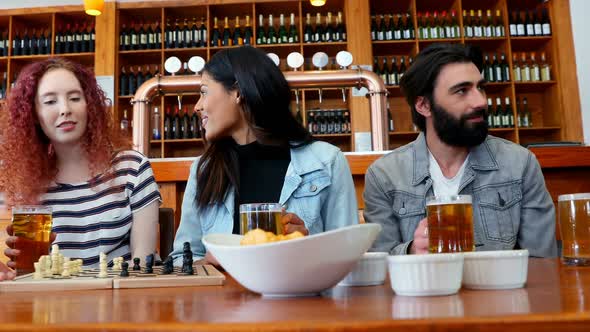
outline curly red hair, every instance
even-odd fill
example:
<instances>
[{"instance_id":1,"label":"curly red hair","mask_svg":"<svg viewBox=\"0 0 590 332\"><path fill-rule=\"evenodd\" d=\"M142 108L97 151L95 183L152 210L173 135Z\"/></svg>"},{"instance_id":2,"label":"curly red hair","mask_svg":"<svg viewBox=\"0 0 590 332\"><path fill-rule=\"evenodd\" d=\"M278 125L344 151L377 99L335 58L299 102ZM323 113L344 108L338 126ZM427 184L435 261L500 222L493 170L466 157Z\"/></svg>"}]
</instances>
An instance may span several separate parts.
<instances>
[{"instance_id":1,"label":"curly red hair","mask_svg":"<svg viewBox=\"0 0 590 332\"><path fill-rule=\"evenodd\" d=\"M116 148L124 146L124 140L114 128L105 94L99 86L92 71L84 66L62 58L52 58L31 64L22 69L14 86L10 91L7 102L4 127L0 133L0 190L5 193L9 205L38 203L41 194L45 193L49 185L57 174L55 153L48 138L40 127L35 110L35 100L40 79L49 71L57 69L65 69L73 73L79 81L87 103L88 123L82 145L89 161L90 171L93 177L107 171Z\"/></svg>"}]
</instances>

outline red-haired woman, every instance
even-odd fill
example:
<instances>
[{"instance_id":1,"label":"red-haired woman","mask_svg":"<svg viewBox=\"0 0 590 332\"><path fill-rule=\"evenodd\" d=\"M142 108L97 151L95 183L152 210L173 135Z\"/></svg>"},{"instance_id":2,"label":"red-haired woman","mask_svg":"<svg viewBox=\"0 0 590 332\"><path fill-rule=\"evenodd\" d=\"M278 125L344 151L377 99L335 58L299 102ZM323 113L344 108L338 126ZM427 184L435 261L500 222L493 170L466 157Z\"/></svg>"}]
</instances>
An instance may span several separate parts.
<instances>
[{"instance_id":1,"label":"red-haired woman","mask_svg":"<svg viewBox=\"0 0 590 332\"><path fill-rule=\"evenodd\" d=\"M8 206L35 204L50 206L53 211L53 232L56 236L52 244L57 244L65 257L82 258L84 266L94 267L98 266L100 252L107 254L108 260L119 257L129 260L133 257L143 257L154 252L157 235L158 209L161 199L148 158L137 152L128 150L116 150L121 141L116 133L107 107L105 93L99 88L92 71L80 65L60 58L53 58L24 67L8 97L7 110L7 122L0 132L0 185ZM9 247L4 253L13 259L6 266L0 263L0 280L14 278L14 273L9 267L15 267L14 259L21 253L14 248L18 238L11 235L6 242Z\"/></svg>"}]
</instances>

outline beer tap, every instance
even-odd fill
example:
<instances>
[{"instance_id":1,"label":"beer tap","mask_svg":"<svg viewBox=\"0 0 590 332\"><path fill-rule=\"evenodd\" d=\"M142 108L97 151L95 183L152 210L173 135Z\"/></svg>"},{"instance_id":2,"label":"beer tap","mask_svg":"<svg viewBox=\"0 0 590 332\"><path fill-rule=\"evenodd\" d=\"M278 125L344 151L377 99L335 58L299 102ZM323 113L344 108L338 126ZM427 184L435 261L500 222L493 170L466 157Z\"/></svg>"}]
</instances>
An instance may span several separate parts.
<instances>
[{"instance_id":1,"label":"beer tap","mask_svg":"<svg viewBox=\"0 0 590 332\"><path fill-rule=\"evenodd\" d=\"M341 71L343 69L347 69L347 67L351 65L353 61L353 57L351 53L347 51L341 51L337 53L336 57L336 61L340 67ZM347 89L343 88L341 89L342 93L343 102L346 103L346 90Z\"/></svg>"},{"instance_id":2,"label":"beer tap","mask_svg":"<svg viewBox=\"0 0 590 332\"><path fill-rule=\"evenodd\" d=\"M205 64L205 61L202 57L198 56L194 56L189 59L188 64L189 69L196 75L202 70Z\"/></svg>"},{"instance_id":3,"label":"beer tap","mask_svg":"<svg viewBox=\"0 0 590 332\"><path fill-rule=\"evenodd\" d=\"M280 65L280 60L277 54L273 53L268 53L267 55L275 64L278 68Z\"/></svg>"},{"instance_id":4,"label":"beer tap","mask_svg":"<svg viewBox=\"0 0 590 332\"><path fill-rule=\"evenodd\" d=\"M328 63L329 62L329 58L327 54L323 52L316 52L312 57L312 62L314 66L318 68L320 72ZM322 102L322 89L318 89L319 101L320 105Z\"/></svg>"},{"instance_id":5,"label":"beer tap","mask_svg":"<svg viewBox=\"0 0 590 332\"><path fill-rule=\"evenodd\" d=\"M287 60L287 65L293 69L293 71L297 71L303 64L304 63L304 59L302 55L298 52L293 52L288 55ZM299 90L295 89L294 91L296 100L296 114L299 114L300 110Z\"/></svg>"},{"instance_id":6,"label":"beer tap","mask_svg":"<svg viewBox=\"0 0 590 332\"><path fill-rule=\"evenodd\" d=\"M165 60L164 66L165 70L173 76L180 71L181 67L182 67L182 63L178 57L172 56Z\"/></svg>"}]
</instances>

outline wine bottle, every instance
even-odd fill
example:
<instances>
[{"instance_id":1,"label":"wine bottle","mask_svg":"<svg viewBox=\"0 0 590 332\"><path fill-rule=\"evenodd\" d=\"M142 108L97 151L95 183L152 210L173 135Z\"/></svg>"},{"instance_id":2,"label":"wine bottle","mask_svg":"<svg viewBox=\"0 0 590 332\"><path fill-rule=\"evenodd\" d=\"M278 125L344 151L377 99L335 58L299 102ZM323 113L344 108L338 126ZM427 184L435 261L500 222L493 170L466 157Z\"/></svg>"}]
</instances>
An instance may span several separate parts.
<instances>
[{"instance_id":1,"label":"wine bottle","mask_svg":"<svg viewBox=\"0 0 590 332\"><path fill-rule=\"evenodd\" d=\"M21 39L19 35L19 31L17 30L14 37L12 41L12 55L15 56L21 55Z\"/></svg>"},{"instance_id":2,"label":"wine bottle","mask_svg":"<svg viewBox=\"0 0 590 332\"><path fill-rule=\"evenodd\" d=\"M250 16L248 15L246 15L246 21L244 29L243 44L246 45L252 45L253 43L253 33L252 28L250 22Z\"/></svg>"},{"instance_id":3,"label":"wine bottle","mask_svg":"<svg viewBox=\"0 0 590 332\"><path fill-rule=\"evenodd\" d=\"M520 66L519 66L517 54L513 54L513 78L515 82L519 82L522 80Z\"/></svg>"},{"instance_id":4,"label":"wine bottle","mask_svg":"<svg viewBox=\"0 0 590 332\"><path fill-rule=\"evenodd\" d=\"M136 82L136 90L134 91L133 92L134 95L136 91L145 81L145 77L140 66L137 67Z\"/></svg>"},{"instance_id":5,"label":"wine bottle","mask_svg":"<svg viewBox=\"0 0 590 332\"><path fill-rule=\"evenodd\" d=\"M184 33L181 29L180 26L179 19L175 19L174 30L174 37L175 39L174 48L179 48L183 47L184 43Z\"/></svg>"},{"instance_id":6,"label":"wine bottle","mask_svg":"<svg viewBox=\"0 0 590 332\"><path fill-rule=\"evenodd\" d=\"M488 9L486 11L486 21L487 21L483 29L483 37L490 38L495 37L495 25L494 27L491 11L492 10Z\"/></svg>"},{"instance_id":7,"label":"wine bottle","mask_svg":"<svg viewBox=\"0 0 590 332\"><path fill-rule=\"evenodd\" d=\"M192 137L195 138L199 138L201 137L200 130L199 122L197 114L195 111L193 111L190 120L190 129L192 133Z\"/></svg>"},{"instance_id":8,"label":"wine bottle","mask_svg":"<svg viewBox=\"0 0 590 332\"><path fill-rule=\"evenodd\" d=\"M534 24L534 19L532 13L533 12L527 11L525 13L525 19L526 35L529 36L533 36L535 35Z\"/></svg>"},{"instance_id":9,"label":"wine bottle","mask_svg":"<svg viewBox=\"0 0 590 332\"><path fill-rule=\"evenodd\" d=\"M199 27L197 25L196 18L193 17L192 22L192 24L190 32L190 38L191 42L190 47L198 47L200 46L201 38Z\"/></svg>"},{"instance_id":10,"label":"wine bottle","mask_svg":"<svg viewBox=\"0 0 590 332\"><path fill-rule=\"evenodd\" d=\"M165 43L166 48L174 48L174 43L175 39L174 36L174 32L170 23L170 19L167 19L166 21L165 32Z\"/></svg>"},{"instance_id":11,"label":"wine bottle","mask_svg":"<svg viewBox=\"0 0 590 332\"><path fill-rule=\"evenodd\" d=\"M187 139L192 138L192 132L190 129L190 119L188 113L188 109L185 105L180 124L180 131L182 135L182 139Z\"/></svg>"},{"instance_id":12,"label":"wine bottle","mask_svg":"<svg viewBox=\"0 0 590 332\"><path fill-rule=\"evenodd\" d=\"M203 18L201 18L200 35L201 37L200 42L200 46L205 47L207 44L207 37L208 37L206 24L205 23L205 19Z\"/></svg>"},{"instance_id":13,"label":"wine bottle","mask_svg":"<svg viewBox=\"0 0 590 332\"><path fill-rule=\"evenodd\" d=\"M546 57L544 52L542 52L541 55L541 80L544 81L550 81L551 79L550 67L546 60Z\"/></svg>"},{"instance_id":14,"label":"wine bottle","mask_svg":"<svg viewBox=\"0 0 590 332\"><path fill-rule=\"evenodd\" d=\"M39 53L39 45L38 40L37 33L35 28L33 28L32 34L29 40L29 46L28 46L31 55L38 55Z\"/></svg>"},{"instance_id":15,"label":"wine bottle","mask_svg":"<svg viewBox=\"0 0 590 332\"><path fill-rule=\"evenodd\" d=\"M119 84L119 95L121 96L125 96L129 94L129 90L128 92L129 86L128 77L124 67L121 67L120 81Z\"/></svg>"},{"instance_id":16,"label":"wine bottle","mask_svg":"<svg viewBox=\"0 0 590 332\"><path fill-rule=\"evenodd\" d=\"M380 15L379 28L377 34L377 39L378 41L382 41L386 39L386 25L384 15Z\"/></svg>"},{"instance_id":17,"label":"wine bottle","mask_svg":"<svg viewBox=\"0 0 590 332\"><path fill-rule=\"evenodd\" d=\"M517 23L517 13L513 11L510 17L509 18L509 30L510 36L518 36Z\"/></svg>"},{"instance_id":18,"label":"wine bottle","mask_svg":"<svg viewBox=\"0 0 590 332\"><path fill-rule=\"evenodd\" d=\"M275 32L274 26L273 15L271 14L269 15L268 28L268 32L267 37L266 44L277 44L278 40L277 39L276 30Z\"/></svg>"},{"instance_id":19,"label":"wine bottle","mask_svg":"<svg viewBox=\"0 0 590 332\"><path fill-rule=\"evenodd\" d=\"M484 36L483 33L483 26L484 22L483 21L482 11L483 10L479 9L477 11L477 20L474 22L476 22L474 25L474 34L476 38L481 38Z\"/></svg>"},{"instance_id":20,"label":"wine bottle","mask_svg":"<svg viewBox=\"0 0 590 332\"><path fill-rule=\"evenodd\" d=\"M129 135L129 122L127 114L127 110L124 110L123 116L120 122L120 129L124 136Z\"/></svg>"},{"instance_id":21,"label":"wine bottle","mask_svg":"<svg viewBox=\"0 0 590 332\"><path fill-rule=\"evenodd\" d=\"M501 98L497 96L496 101L496 110L494 116L494 123L496 128L504 127L504 111L502 110L501 103Z\"/></svg>"},{"instance_id":22,"label":"wine bottle","mask_svg":"<svg viewBox=\"0 0 590 332\"><path fill-rule=\"evenodd\" d=\"M290 24L288 34L288 43L298 43L299 41L297 27L296 29L295 14L291 12L290 17Z\"/></svg>"},{"instance_id":23,"label":"wine bottle","mask_svg":"<svg viewBox=\"0 0 590 332\"><path fill-rule=\"evenodd\" d=\"M334 31L332 24L332 16L331 12L328 12L326 16L326 25L324 31L324 39L323 37L324 42L333 42Z\"/></svg>"},{"instance_id":24,"label":"wine bottle","mask_svg":"<svg viewBox=\"0 0 590 332\"><path fill-rule=\"evenodd\" d=\"M179 139L183 136L180 130L180 124L179 107L175 105L175 112L171 122L172 122L171 127L172 131L171 134L173 139Z\"/></svg>"},{"instance_id":25,"label":"wine bottle","mask_svg":"<svg viewBox=\"0 0 590 332\"><path fill-rule=\"evenodd\" d=\"M233 39L233 45L244 45L244 39L241 33L241 30L239 20L239 16L236 16L235 21Z\"/></svg>"},{"instance_id":26,"label":"wine bottle","mask_svg":"<svg viewBox=\"0 0 590 332\"><path fill-rule=\"evenodd\" d=\"M264 19L262 14L260 14L259 17L259 22L256 31L257 31L256 40L256 44L258 45L267 44L267 42L266 33L264 27Z\"/></svg>"},{"instance_id":27,"label":"wine bottle","mask_svg":"<svg viewBox=\"0 0 590 332\"><path fill-rule=\"evenodd\" d=\"M542 11L542 22L541 20L542 28L542 34L546 36L552 35L551 34L551 26L548 11L546 8L543 8Z\"/></svg>"},{"instance_id":28,"label":"wine bottle","mask_svg":"<svg viewBox=\"0 0 590 332\"><path fill-rule=\"evenodd\" d=\"M516 104L517 122L517 126L518 128L523 127L523 115L524 115L520 106L520 102L519 97L516 97Z\"/></svg>"},{"instance_id":29,"label":"wine bottle","mask_svg":"<svg viewBox=\"0 0 590 332\"><path fill-rule=\"evenodd\" d=\"M541 72L539 66L539 65L536 61L536 56L535 52L532 52L530 56L531 60L531 79L533 82L537 82L541 80Z\"/></svg>"},{"instance_id":30,"label":"wine bottle","mask_svg":"<svg viewBox=\"0 0 590 332\"><path fill-rule=\"evenodd\" d=\"M214 25L211 38L211 46L217 47L215 46L221 46L221 41L220 34L218 26L217 17L214 17Z\"/></svg>"},{"instance_id":31,"label":"wine bottle","mask_svg":"<svg viewBox=\"0 0 590 332\"><path fill-rule=\"evenodd\" d=\"M137 78L135 73L134 72L132 67L129 68L130 72L128 74L128 88L127 93L130 95L134 95L137 88Z\"/></svg>"},{"instance_id":32,"label":"wine bottle","mask_svg":"<svg viewBox=\"0 0 590 332\"><path fill-rule=\"evenodd\" d=\"M532 116L529 110L528 109L528 104L527 97L524 97L523 100L523 110L524 114L523 123L523 127L533 127L533 121Z\"/></svg>"},{"instance_id":33,"label":"wine bottle","mask_svg":"<svg viewBox=\"0 0 590 332\"><path fill-rule=\"evenodd\" d=\"M402 78L405 73L406 69L405 59L404 56L401 56L400 59L400 65L398 77L398 79L400 82Z\"/></svg>"},{"instance_id":34,"label":"wine bottle","mask_svg":"<svg viewBox=\"0 0 590 332\"><path fill-rule=\"evenodd\" d=\"M525 24L521 16L521 12L517 11L516 12L516 22L517 36L526 36L526 31Z\"/></svg>"},{"instance_id":35,"label":"wine bottle","mask_svg":"<svg viewBox=\"0 0 590 332\"><path fill-rule=\"evenodd\" d=\"M158 107L154 107L154 111L152 115L152 139L156 140L160 140L162 138L160 126L161 126L161 119Z\"/></svg>"},{"instance_id":36,"label":"wine bottle","mask_svg":"<svg viewBox=\"0 0 590 332\"><path fill-rule=\"evenodd\" d=\"M487 119L488 127L491 128L495 128L495 114L494 114L492 98L487 98Z\"/></svg>"},{"instance_id":37,"label":"wine bottle","mask_svg":"<svg viewBox=\"0 0 590 332\"><path fill-rule=\"evenodd\" d=\"M90 40L88 52L95 52L96 38L96 36L95 23L91 23L90 28L89 37L90 35Z\"/></svg>"},{"instance_id":38,"label":"wine bottle","mask_svg":"<svg viewBox=\"0 0 590 332\"><path fill-rule=\"evenodd\" d=\"M307 13L306 16L306 23L304 33L304 42L306 43L310 43L314 41L314 33L311 24L311 20L310 13Z\"/></svg>"},{"instance_id":39,"label":"wine bottle","mask_svg":"<svg viewBox=\"0 0 590 332\"><path fill-rule=\"evenodd\" d=\"M394 40L402 40L403 36L404 27L401 14L397 14L397 24L394 30L393 35Z\"/></svg>"},{"instance_id":40,"label":"wine bottle","mask_svg":"<svg viewBox=\"0 0 590 332\"><path fill-rule=\"evenodd\" d=\"M508 63L506 60L506 57L504 53L502 53L501 56L501 63L500 63L502 74L502 81L507 82L511 81L510 80L510 71Z\"/></svg>"},{"instance_id":41,"label":"wine bottle","mask_svg":"<svg viewBox=\"0 0 590 332\"><path fill-rule=\"evenodd\" d=\"M82 27L81 30L83 36L80 51L84 53L89 52L90 44L90 33L88 29L87 23L85 22Z\"/></svg>"},{"instance_id":42,"label":"wine bottle","mask_svg":"<svg viewBox=\"0 0 590 332\"><path fill-rule=\"evenodd\" d=\"M138 49L144 50L149 48L148 33L148 31L143 27L145 27L143 21L140 21L138 35L139 33L139 44L137 48Z\"/></svg>"},{"instance_id":43,"label":"wine bottle","mask_svg":"<svg viewBox=\"0 0 590 332\"><path fill-rule=\"evenodd\" d=\"M22 55L30 55L30 39L29 34L27 29L25 29L23 37L21 41L21 51Z\"/></svg>"},{"instance_id":44,"label":"wine bottle","mask_svg":"<svg viewBox=\"0 0 590 332\"><path fill-rule=\"evenodd\" d=\"M494 35L497 37L505 37L505 31L503 21L501 14L501 10L497 8L496 12L496 16L494 24Z\"/></svg>"},{"instance_id":45,"label":"wine bottle","mask_svg":"<svg viewBox=\"0 0 590 332\"><path fill-rule=\"evenodd\" d=\"M509 97L505 97L505 114L506 118L505 121L506 127L513 128L514 128L514 116L510 103L510 99Z\"/></svg>"},{"instance_id":46,"label":"wine bottle","mask_svg":"<svg viewBox=\"0 0 590 332\"><path fill-rule=\"evenodd\" d=\"M139 48L139 33L137 29L137 27L134 22L132 22L129 30L130 32L130 48L128 49L134 50L138 50Z\"/></svg>"},{"instance_id":47,"label":"wine bottle","mask_svg":"<svg viewBox=\"0 0 590 332\"><path fill-rule=\"evenodd\" d=\"M229 24L229 20L227 16L224 19L224 27L222 37L222 46L232 46L233 42L231 36L231 34Z\"/></svg>"},{"instance_id":48,"label":"wine bottle","mask_svg":"<svg viewBox=\"0 0 590 332\"><path fill-rule=\"evenodd\" d=\"M399 71L396 62L396 57L394 56L392 56L391 61L391 65L389 73L389 80L391 85L399 85Z\"/></svg>"},{"instance_id":49,"label":"wine bottle","mask_svg":"<svg viewBox=\"0 0 590 332\"><path fill-rule=\"evenodd\" d=\"M371 18L371 40L373 41L377 40L377 34L378 28L375 15L372 15ZM308 16L308 20L309 18L309 14L307 14Z\"/></svg>"},{"instance_id":50,"label":"wine bottle","mask_svg":"<svg viewBox=\"0 0 590 332\"><path fill-rule=\"evenodd\" d=\"M277 43L288 43L289 41L289 39L287 35L287 32L284 21L284 14L280 14L278 37L277 41L279 42Z\"/></svg>"},{"instance_id":51,"label":"wine bottle","mask_svg":"<svg viewBox=\"0 0 590 332\"><path fill-rule=\"evenodd\" d=\"M532 81L531 80L531 75L530 68L527 62L526 57L526 53L523 52L521 55L521 68L520 66L521 72L521 81L526 82Z\"/></svg>"},{"instance_id":52,"label":"wine bottle","mask_svg":"<svg viewBox=\"0 0 590 332\"><path fill-rule=\"evenodd\" d=\"M315 26L314 35L313 41L317 43L318 42L323 42L324 33L323 32L323 28L321 24L321 17L320 13L317 13L316 16Z\"/></svg>"},{"instance_id":53,"label":"wine bottle","mask_svg":"<svg viewBox=\"0 0 590 332\"><path fill-rule=\"evenodd\" d=\"M171 139L173 138L172 131L172 119L170 113L170 107L168 107L167 106L166 111L164 118L164 138L167 139Z\"/></svg>"},{"instance_id":54,"label":"wine bottle","mask_svg":"<svg viewBox=\"0 0 590 332\"><path fill-rule=\"evenodd\" d=\"M83 38L83 34L81 26L77 23L76 23L74 27L74 42L73 49L72 49L74 53L80 53L82 50Z\"/></svg>"},{"instance_id":55,"label":"wine bottle","mask_svg":"<svg viewBox=\"0 0 590 332\"><path fill-rule=\"evenodd\" d=\"M408 11L408 13L406 13L406 21L404 29L404 39L408 40L410 39L414 39L415 37L415 32L413 23L412 22L411 15Z\"/></svg>"},{"instance_id":56,"label":"wine bottle","mask_svg":"<svg viewBox=\"0 0 590 332\"><path fill-rule=\"evenodd\" d=\"M499 62L496 54L493 54L493 61L492 65L494 69L494 73L495 75L494 77L496 82L499 82L503 81L503 71L501 66Z\"/></svg>"},{"instance_id":57,"label":"wine bottle","mask_svg":"<svg viewBox=\"0 0 590 332\"><path fill-rule=\"evenodd\" d=\"M183 43L181 47L185 48L189 48L192 47L193 43L192 32L189 26L189 24L187 18L185 18L183 22L183 27L182 31L183 37Z\"/></svg>"},{"instance_id":58,"label":"wine bottle","mask_svg":"<svg viewBox=\"0 0 590 332\"><path fill-rule=\"evenodd\" d=\"M532 11L531 14L532 18L533 16L533 20L534 32L535 36L541 36L543 35L542 24L539 11L536 11L534 15Z\"/></svg>"}]
</instances>

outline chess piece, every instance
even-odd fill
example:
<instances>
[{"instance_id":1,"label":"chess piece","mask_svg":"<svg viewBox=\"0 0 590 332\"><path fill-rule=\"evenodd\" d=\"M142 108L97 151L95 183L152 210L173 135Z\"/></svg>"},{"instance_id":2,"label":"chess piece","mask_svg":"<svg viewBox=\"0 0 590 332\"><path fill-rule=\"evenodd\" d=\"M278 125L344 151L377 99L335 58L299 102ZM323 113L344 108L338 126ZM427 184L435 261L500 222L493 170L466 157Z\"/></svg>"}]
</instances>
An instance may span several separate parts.
<instances>
[{"instance_id":1,"label":"chess piece","mask_svg":"<svg viewBox=\"0 0 590 332\"><path fill-rule=\"evenodd\" d=\"M129 264L125 261L121 263L121 268L120 277L129 277L129 273L128 270Z\"/></svg>"},{"instance_id":2,"label":"chess piece","mask_svg":"<svg viewBox=\"0 0 590 332\"><path fill-rule=\"evenodd\" d=\"M63 269L61 275L62 278L69 278L71 277L71 273L70 271L71 267L71 263L68 257L66 257L65 259L64 257Z\"/></svg>"},{"instance_id":3,"label":"chess piece","mask_svg":"<svg viewBox=\"0 0 590 332\"><path fill-rule=\"evenodd\" d=\"M169 256L164 260L162 274L172 274L174 270L173 261L173 260L172 256Z\"/></svg>"},{"instance_id":4,"label":"chess piece","mask_svg":"<svg viewBox=\"0 0 590 332\"><path fill-rule=\"evenodd\" d=\"M141 271L140 260L141 259L137 257L133 259L134 266L133 266L132 270L135 271Z\"/></svg>"},{"instance_id":5,"label":"chess piece","mask_svg":"<svg viewBox=\"0 0 590 332\"><path fill-rule=\"evenodd\" d=\"M115 271L120 271L122 270L122 266L123 258L121 257L117 257L113 259L113 266L112 270Z\"/></svg>"},{"instance_id":6,"label":"chess piece","mask_svg":"<svg viewBox=\"0 0 590 332\"><path fill-rule=\"evenodd\" d=\"M35 262L34 265L34 269L33 280L39 280L43 279L42 267L43 267L41 263L39 262Z\"/></svg>"},{"instance_id":7,"label":"chess piece","mask_svg":"<svg viewBox=\"0 0 590 332\"><path fill-rule=\"evenodd\" d=\"M146 255L145 265L146 263L145 269L145 273L149 274L153 273L153 272L154 255L152 254L151 254L147 256Z\"/></svg>"},{"instance_id":8,"label":"chess piece","mask_svg":"<svg viewBox=\"0 0 590 332\"><path fill-rule=\"evenodd\" d=\"M190 243L188 242L184 242L183 247L183 263L181 272L186 274L190 274L190 275L194 274L193 267L192 268L193 262L193 256L192 251L190 247Z\"/></svg>"},{"instance_id":9,"label":"chess piece","mask_svg":"<svg viewBox=\"0 0 590 332\"><path fill-rule=\"evenodd\" d=\"M97 277L100 278L106 278L108 277L107 266L107 255L101 252L99 255L99 265L100 271Z\"/></svg>"}]
</instances>

